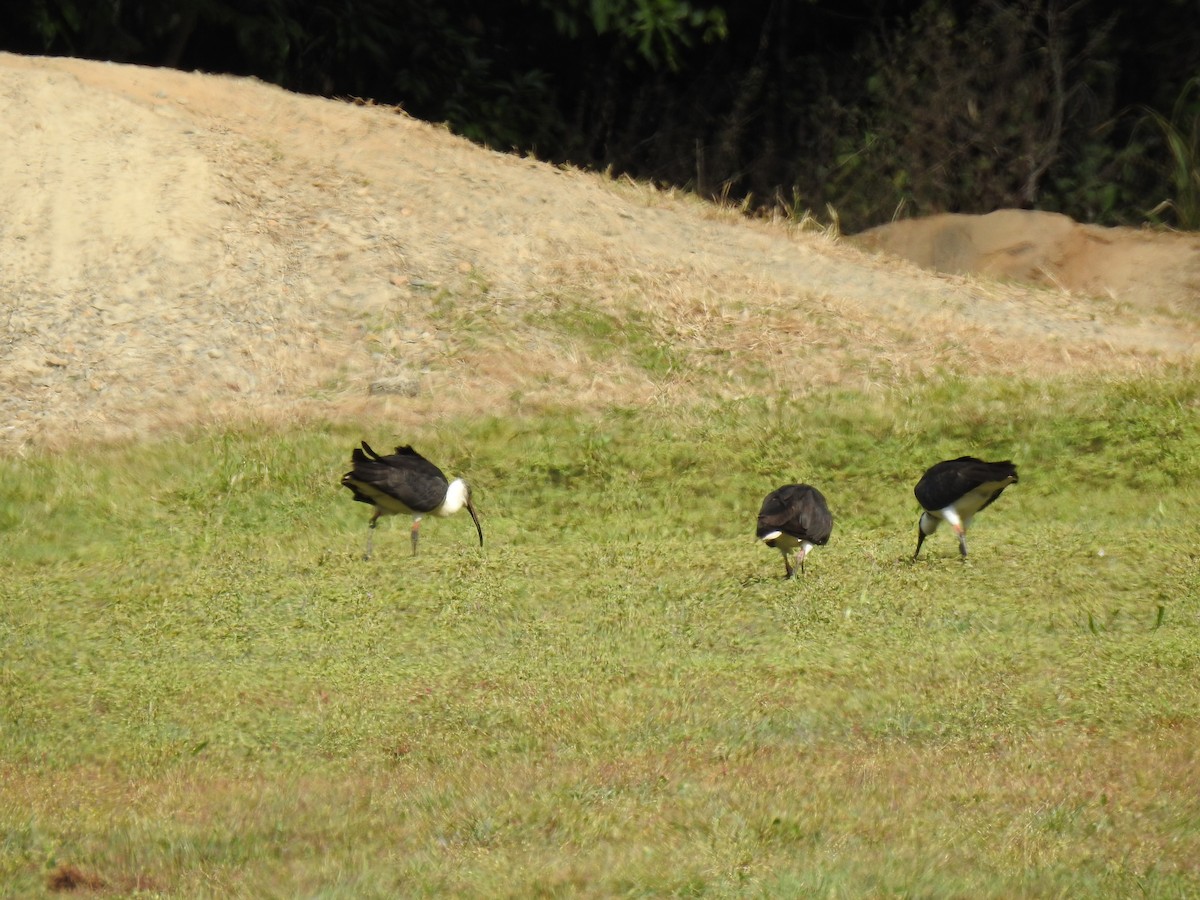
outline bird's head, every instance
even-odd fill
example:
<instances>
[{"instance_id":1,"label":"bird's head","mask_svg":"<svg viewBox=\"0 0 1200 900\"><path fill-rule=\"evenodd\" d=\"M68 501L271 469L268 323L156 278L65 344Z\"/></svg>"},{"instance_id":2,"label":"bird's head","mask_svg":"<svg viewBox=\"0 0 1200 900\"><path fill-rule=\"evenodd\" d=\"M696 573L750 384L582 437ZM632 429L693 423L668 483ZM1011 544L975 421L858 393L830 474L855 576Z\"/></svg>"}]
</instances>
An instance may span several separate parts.
<instances>
[{"instance_id":1,"label":"bird's head","mask_svg":"<svg viewBox=\"0 0 1200 900\"><path fill-rule=\"evenodd\" d=\"M446 514L450 514L465 506L474 521L479 537L481 549L484 542L482 530L476 509L473 505L470 486L462 479L458 478L449 484L445 500L443 504Z\"/></svg>"}]
</instances>

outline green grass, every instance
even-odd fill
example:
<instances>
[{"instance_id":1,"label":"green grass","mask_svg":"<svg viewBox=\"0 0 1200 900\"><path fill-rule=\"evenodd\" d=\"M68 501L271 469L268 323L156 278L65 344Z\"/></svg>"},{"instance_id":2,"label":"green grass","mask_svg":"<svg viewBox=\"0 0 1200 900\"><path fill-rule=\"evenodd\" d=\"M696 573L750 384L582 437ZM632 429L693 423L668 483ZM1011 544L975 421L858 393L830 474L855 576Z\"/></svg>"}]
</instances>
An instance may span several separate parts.
<instances>
[{"instance_id":1,"label":"green grass","mask_svg":"<svg viewBox=\"0 0 1200 900\"><path fill-rule=\"evenodd\" d=\"M627 356L634 365L655 377L664 377L685 367L685 357L672 342L659 334L650 316L638 308L623 309L620 316L597 309L586 298L573 302L557 297L555 305L550 311L531 313L525 317L526 324L535 328L548 328L552 333L579 342L593 358L604 360L613 357Z\"/></svg>"},{"instance_id":2,"label":"green grass","mask_svg":"<svg viewBox=\"0 0 1200 900\"><path fill-rule=\"evenodd\" d=\"M1121 896L1186 897L1200 893L1200 487L1200 381L1188 370L1151 380L1031 382L937 381L867 394L836 393L698 407L449 422L403 438L474 484L488 545L481 554L468 518L425 521L421 557L410 558L405 522L381 524L371 562L361 561L368 512L336 484L356 440L388 446L389 436L338 429L263 433L200 432L184 440L0 462L0 891L34 897L65 882L114 893L264 896ZM976 521L965 565L950 534L937 533L913 563L917 515L910 488L927 464L965 452L1018 461L1022 479ZM806 577L785 583L780 556L752 541L754 515L764 493L789 480L812 480L827 494L837 520L831 545L813 552Z\"/></svg>"}]
</instances>

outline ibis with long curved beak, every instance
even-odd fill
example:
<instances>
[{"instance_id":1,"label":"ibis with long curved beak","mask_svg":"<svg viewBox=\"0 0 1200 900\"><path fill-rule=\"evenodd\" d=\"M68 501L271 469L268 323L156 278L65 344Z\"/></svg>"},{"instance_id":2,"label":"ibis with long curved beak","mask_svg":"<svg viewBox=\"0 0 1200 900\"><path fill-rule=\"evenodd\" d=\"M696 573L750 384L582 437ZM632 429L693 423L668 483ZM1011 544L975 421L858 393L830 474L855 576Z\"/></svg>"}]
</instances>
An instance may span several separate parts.
<instances>
[{"instance_id":1,"label":"ibis with long curved beak","mask_svg":"<svg viewBox=\"0 0 1200 900\"><path fill-rule=\"evenodd\" d=\"M352 469L343 476L340 484L352 491L354 500L372 505L374 510L369 523L370 530L364 559L369 559L372 552L373 533L379 518L387 515L408 514L413 516L411 531L412 555L417 555L421 519L426 515L444 517L452 515L465 506L474 521L482 549L483 534L477 513L471 501L470 487L462 478L449 480L441 470L409 446L397 447L394 454L385 456L378 454L364 441L352 451Z\"/></svg>"},{"instance_id":2,"label":"ibis with long curved beak","mask_svg":"<svg viewBox=\"0 0 1200 900\"><path fill-rule=\"evenodd\" d=\"M949 523L958 537L961 558L967 558L966 531L974 515L994 502L1008 485L1018 482L1017 468L1011 461L987 462L971 456L964 456L956 459L939 462L926 471L914 489L914 493L923 510L919 520L918 541L913 559L916 558L926 537L934 533L942 521Z\"/></svg>"}]
</instances>

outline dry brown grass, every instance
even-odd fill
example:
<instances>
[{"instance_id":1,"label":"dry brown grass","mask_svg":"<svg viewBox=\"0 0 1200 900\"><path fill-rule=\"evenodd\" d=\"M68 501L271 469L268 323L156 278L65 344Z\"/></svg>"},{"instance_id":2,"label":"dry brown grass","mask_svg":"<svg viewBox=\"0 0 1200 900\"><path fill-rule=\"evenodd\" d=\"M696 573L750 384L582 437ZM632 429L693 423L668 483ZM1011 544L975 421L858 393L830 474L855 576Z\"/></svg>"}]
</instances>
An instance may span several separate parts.
<instances>
[{"instance_id":1,"label":"dry brown grass","mask_svg":"<svg viewBox=\"0 0 1200 900\"><path fill-rule=\"evenodd\" d=\"M9 448L158 433L192 423L302 415L395 417L398 423L571 402L590 407L780 391L802 393L832 385L892 383L932 372L1029 375L1135 370L1195 354L1197 325L1176 308L951 276L939 276L853 248L812 221L762 220L681 194L485 151L393 110L294 96L257 82L83 62L2 57L0 75L23 116L39 117L48 97L65 113L39 132L35 121L18 124L39 139L17 143L5 193L27 197L37 186L20 179L49 166L82 131L94 154L70 161L72 192L42 198L52 215L20 224L22 253L8 255L0 276L10 298L0 373L10 385L0 443ZM543 317L564 305L636 322L674 364L648 365L646 347L582 339ZM170 185L183 202L120 213L126 237L118 242L95 225L111 220L114 170ZM420 375L421 395L407 401L368 395L369 384L400 372Z\"/></svg>"}]
</instances>

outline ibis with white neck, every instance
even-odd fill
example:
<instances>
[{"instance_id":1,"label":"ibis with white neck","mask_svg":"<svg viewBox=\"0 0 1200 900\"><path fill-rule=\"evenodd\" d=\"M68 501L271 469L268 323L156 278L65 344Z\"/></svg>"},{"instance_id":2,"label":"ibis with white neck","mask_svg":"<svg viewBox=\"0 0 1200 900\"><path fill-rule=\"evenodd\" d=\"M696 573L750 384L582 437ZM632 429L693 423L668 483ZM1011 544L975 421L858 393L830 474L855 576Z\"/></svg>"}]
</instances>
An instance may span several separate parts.
<instances>
[{"instance_id":1,"label":"ibis with white neck","mask_svg":"<svg viewBox=\"0 0 1200 900\"><path fill-rule=\"evenodd\" d=\"M919 522L918 541L913 559L916 558L926 537L934 533L943 520L950 524L958 538L961 557L967 558L966 531L974 515L994 502L1009 485L1018 482L1017 468L1011 461L987 462L971 456L965 456L940 462L926 470L913 492L923 509Z\"/></svg>"},{"instance_id":2,"label":"ibis with white neck","mask_svg":"<svg viewBox=\"0 0 1200 900\"><path fill-rule=\"evenodd\" d=\"M411 537L412 555L417 555L420 523L424 515L443 517L453 515L465 506L474 521L482 549L483 535L478 516L471 500L471 490L461 477L450 481L438 467L423 457L410 446L397 447L394 454L381 456L364 441L352 451L352 470L343 476L341 483L353 493L353 500L373 505L365 560L371 557L374 530L380 516L407 514L412 515Z\"/></svg>"}]
</instances>

